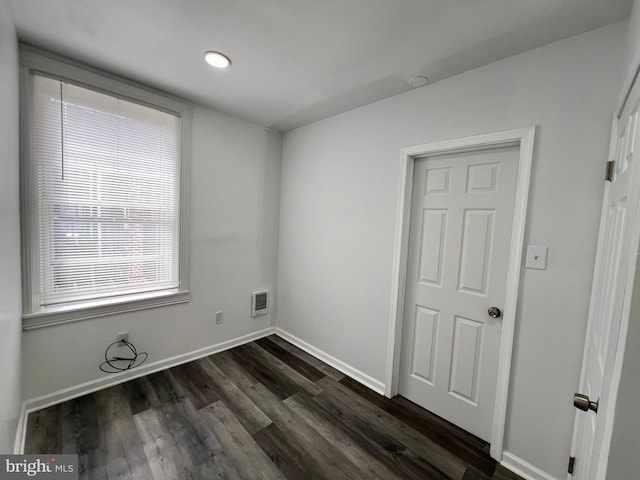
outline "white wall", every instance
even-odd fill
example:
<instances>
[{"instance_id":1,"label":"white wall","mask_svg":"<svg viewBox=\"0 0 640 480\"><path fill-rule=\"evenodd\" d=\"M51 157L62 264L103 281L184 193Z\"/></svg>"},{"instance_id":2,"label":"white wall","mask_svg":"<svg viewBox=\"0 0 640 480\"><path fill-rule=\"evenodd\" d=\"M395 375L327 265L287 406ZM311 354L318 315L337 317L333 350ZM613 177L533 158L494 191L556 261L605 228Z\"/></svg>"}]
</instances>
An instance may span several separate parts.
<instances>
[{"instance_id":1,"label":"white wall","mask_svg":"<svg viewBox=\"0 0 640 480\"><path fill-rule=\"evenodd\" d=\"M624 58L624 79L619 98L619 104L623 101L626 94L633 82L635 76L640 66L640 0L634 0L628 24L625 53Z\"/></svg>"},{"instance_id":2,"label":"white wall","mask_svg":"<svg viewBox=\"0 0 640 480\"><path fill-rule=\"evenodd\" d=\"M190 303L139 311L23 332L23 394L26 400L106 376L98 370L106 346L113 341L118 332L127 331L138 350L149 352L148 362L154 362L202 348L258 331L271 325L272 315L250 318L250 295L253 290L265 287L275 289L282 135L256 125L232 118L203 107L195 107L193 119L191 198L191 285L192 299ZM224 324L215 325L215 311L224 310Z\"/></svg>"},{"instance_id":3,"label":"white wall","mask_svg":"<svg viewBox=\"0 0 640 480\"><path fill-rule=\"evenodd\" d=\"M547 271L524 270L521 286L505 446L506 450L559 479L566 475L574 413L570 398L578 385L603 188L603 170L607 155L611 117L620 85L625 23L620 23L564 40L289 132L284 136L278 277L278 327L294 335L383 383L385 375L389 318L393 243L400 165L399 154L401 147L439 140L530 125L538 125L525 242L550 247Z\"/></svg>"},{"instance_id":4,"label":"white wall","mask_svg":"<svg viewBox=\"0 0 640 480\"><path fill-rule=\"evenodd\" d=\"M0 453L13 453L13 445L20 405L20 366L21 306L19 222L18 139L18 72L16 36L8 7L4 0L0 0L0 102L2 109L0 116L0 319Z\"/></svg>"}]
</instances>

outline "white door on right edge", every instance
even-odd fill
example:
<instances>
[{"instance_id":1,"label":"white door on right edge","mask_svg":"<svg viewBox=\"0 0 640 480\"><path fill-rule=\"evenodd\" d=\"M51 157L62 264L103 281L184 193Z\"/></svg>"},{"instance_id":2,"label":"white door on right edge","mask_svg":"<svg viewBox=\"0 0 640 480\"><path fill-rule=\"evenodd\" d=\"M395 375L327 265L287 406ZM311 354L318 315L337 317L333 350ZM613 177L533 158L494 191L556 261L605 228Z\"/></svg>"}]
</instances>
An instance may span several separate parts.
<instances>
[{"instance_id":1,"label":"white door on right edge","mask_svg":"<svg viewBox=\"0 0 640 480\"><path fill-rule=\"evenodd\" d=\"M625 299L626 289L633 287L627 284L630 263L635 265L637 246L631 244L638 200L637 195L638 187L632 184L638 176L634 171L637 158L636 138L638 127L638 105L629 102L629 107L624 110L618 122L617 135L613 140L615 157L612 179L606 187L601 220L599 240L583 362L583 371L579 393L587 395L592 402L601 401L597 412L589 411L576 413L572 451L575 457L573 477L580 480L595 479L604 479L604 466L607 454L604 437L605 423L613 420L607 417L606 407ZM635 95L629 99L638 98L638 88L634 87Z\"/></svg>"},{"instance_id":2,"label":"white door on right edge","mask_svg":"<svg viewBox=\"0 0 640 480\"><path fill-rule=\"evenodd\" d=\"M503 309L511 234L518 164L519 148L514 146L488 149L416 159L414 169L399 385L401 395L483 439L490 441L493 418L502 322L501 315L491 318L489 308Z\"/></svg>"}]
</instances>

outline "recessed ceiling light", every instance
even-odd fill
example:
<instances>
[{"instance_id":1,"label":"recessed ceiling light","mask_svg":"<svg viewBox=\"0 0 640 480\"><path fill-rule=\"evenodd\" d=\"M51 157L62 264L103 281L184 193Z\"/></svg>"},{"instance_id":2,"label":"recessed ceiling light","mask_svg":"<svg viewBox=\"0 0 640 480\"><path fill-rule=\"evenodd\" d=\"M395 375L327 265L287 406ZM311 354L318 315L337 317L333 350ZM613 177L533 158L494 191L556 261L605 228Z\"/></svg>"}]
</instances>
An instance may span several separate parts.
<instances>
[{"instance_id":1,"label":"recessed ceiling light","mask_svg":"<svg viewBox=\"0 0 640 480\"><path fill-rule=\"evenodd\" d=\"M230 67L231 63L230 59L226 56L218 52L212 51L208 51L204 53L205 61L212 66L218 68L225 68Z\"/></svg>"},{"instance_id":2,"label":"recessed ceiling light","mask_svg":"<svg viewBox=\"0 0 640 480\"><path fill-rule=\"evenodd\" d=\"M423 86L427 84L428 82L428 77L427 77L423 75L414 75L409 78L408 82L411 87L415 88Z\"/></svg>"}]
</instances>

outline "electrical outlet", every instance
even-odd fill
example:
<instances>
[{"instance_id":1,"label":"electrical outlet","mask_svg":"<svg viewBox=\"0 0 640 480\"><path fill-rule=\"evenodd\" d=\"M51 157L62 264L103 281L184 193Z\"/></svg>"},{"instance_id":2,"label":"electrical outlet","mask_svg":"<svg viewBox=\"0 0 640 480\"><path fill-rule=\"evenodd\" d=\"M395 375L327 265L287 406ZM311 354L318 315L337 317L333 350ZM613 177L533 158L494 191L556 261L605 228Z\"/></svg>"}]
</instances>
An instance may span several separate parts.
<instances>
[{"instance_id":1,"label":"electrical outlet","mask_svg":"<svg viewBox=\"0 0 640 480\"><path fill-rule=\"evenodd\" d=\"M116 335L116 341L128 341L129 339L129 332L121 332Z\"/></svg>"},{"instance_id":2,"label":"electrical outlet","mask_svg":"<svg viewBox=\"0 0 640 480\"><path fill-rule=\"evenodd\" d=\"M223 322L223 311L219 311L215 313L216 324L222 324Z\"/></svg>"}]
</instances>

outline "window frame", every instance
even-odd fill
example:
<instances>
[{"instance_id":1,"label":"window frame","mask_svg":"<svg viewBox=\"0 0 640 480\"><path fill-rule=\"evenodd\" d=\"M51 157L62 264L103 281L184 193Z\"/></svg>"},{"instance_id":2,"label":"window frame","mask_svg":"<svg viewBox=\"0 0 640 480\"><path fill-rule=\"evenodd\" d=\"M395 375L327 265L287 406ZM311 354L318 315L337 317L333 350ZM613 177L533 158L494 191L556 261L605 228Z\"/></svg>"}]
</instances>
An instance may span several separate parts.
<instances>
[{"instance_id":1,"label":"window frame","mask_svg":"<svg viewBox=\"0 0 640 480\"><path fill-rule=\"evenodd\" d=\"M103 71L26 45L20 45L20 136L21 228L22 262L23 329L30 329L168 305L188 302L191 297L189 289L190 167L192 106L181 99ZM31 108L32 92L31 79L34 72L103 93L114 95L136 103L179 115L182 119L180 172L179 278L179 288L173 289L67 303L41 307L39 300L39 266L38 219L32 199L35 178L34 171L37 166L31 154Z\"/></svg>"}]
</instances>

